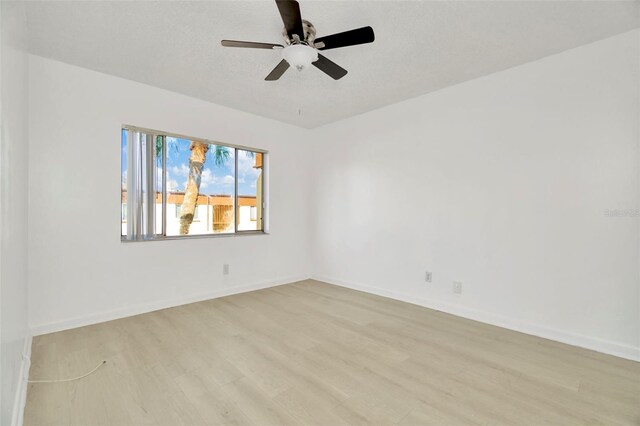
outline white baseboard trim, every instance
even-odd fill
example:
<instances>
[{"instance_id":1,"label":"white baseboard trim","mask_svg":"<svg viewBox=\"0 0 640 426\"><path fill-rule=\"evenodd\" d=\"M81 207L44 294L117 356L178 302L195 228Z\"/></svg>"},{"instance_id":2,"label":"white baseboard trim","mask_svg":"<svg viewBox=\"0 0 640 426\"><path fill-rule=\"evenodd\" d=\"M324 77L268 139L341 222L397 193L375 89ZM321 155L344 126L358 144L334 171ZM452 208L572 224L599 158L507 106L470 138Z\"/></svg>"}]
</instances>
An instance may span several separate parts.
<instances>
[{"instance_id":1,"label":"white baseboard trim","mask_svg":"<svg viewBox=\"0 0 640 426\"><path fill-rule=\"evenodd\" d=\"M16 393L12 410L12 415L11 426L23 426L23 416L26 403L31 354L32 340L32 334L28 334L25 338L24 346L22 354L22 360L19 375L19 381L17 386Z\"/></svg>"},{"instance_id":2,"label":"white baseboard trim","mask_svg":"<svg viewBox=\"0 0 640 426\"><path fill-rule=\"evenodd\" d=\"M543 338L631 360L640 362L640 347L636 347L593 337L586 336L505 317L484 311L466 308L427 298L420 298L403 293L342 280L319 275L311 275L312 279L405 302L429 308L473 320Z\"/></svg>"},{"instance_id":3,"label":"white baseboard trim","mask_svg":"<svg viewBox=\"0 0 640 426\"><path fill-rule=\"evenodd\" d=\"M36 336L90 325L132 316L159 310L202 301L281 285L304 280L309 278L309 276L301 276L291 276L255 283L242 285L200 294L169 300L161 300L148 303L129 306L109 311L48 323L31 326L32 335Z\"/></svg>"}]
</instances>

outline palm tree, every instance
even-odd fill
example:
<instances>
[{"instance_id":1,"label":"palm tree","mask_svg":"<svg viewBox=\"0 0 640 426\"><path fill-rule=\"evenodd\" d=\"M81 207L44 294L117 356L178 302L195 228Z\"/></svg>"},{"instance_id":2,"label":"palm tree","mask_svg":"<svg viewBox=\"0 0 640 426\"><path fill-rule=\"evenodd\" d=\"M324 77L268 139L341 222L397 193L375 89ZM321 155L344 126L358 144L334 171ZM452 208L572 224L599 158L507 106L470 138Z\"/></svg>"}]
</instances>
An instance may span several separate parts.
<instances>
[{"instance_id":1,"label":"palm tree","mask_svg":"<svg viewBox=\"0 0 640 426\"><path fill-rule=\"evenodd\" d=\"M189 160L189 174L184 197L180 213L180 223L179 234L183 235L187 235L193 219L198 197L201 180L202 171L206 158L207 153L210 148L210 144L192 141L190 145L191 154ZM214 145L214 163L219 166L224 164L230 159L230 152L229 148L222 146Z\"/></svg>"}]
</instances>

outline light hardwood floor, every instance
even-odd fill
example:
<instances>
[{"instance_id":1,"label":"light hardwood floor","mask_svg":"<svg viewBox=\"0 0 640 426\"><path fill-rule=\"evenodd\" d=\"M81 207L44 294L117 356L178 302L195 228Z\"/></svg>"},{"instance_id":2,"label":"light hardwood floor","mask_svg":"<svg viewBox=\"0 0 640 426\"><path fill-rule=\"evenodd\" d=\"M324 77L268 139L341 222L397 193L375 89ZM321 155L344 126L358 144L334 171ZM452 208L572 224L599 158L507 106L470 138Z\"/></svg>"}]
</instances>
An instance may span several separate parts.
<instances>
[{"instance_id":1,"label":"light hardwood floor","mask_svg":"<svg viewBox=\"0 0 640 426\"><path fill-rule=\"evenodd\" d=\"M29 384L24 424L124 425L129 424L238 424L273 425L296 424L319 425L363 424L386 425L491 425L584 424L593 425L640 424L640 363L633 362L475 322L413 305L311 280L188 305L34 338L30 379L70 378L89 371L104 359L108 363L89 377L72 383Z\"/></svg>"}]
</instances>

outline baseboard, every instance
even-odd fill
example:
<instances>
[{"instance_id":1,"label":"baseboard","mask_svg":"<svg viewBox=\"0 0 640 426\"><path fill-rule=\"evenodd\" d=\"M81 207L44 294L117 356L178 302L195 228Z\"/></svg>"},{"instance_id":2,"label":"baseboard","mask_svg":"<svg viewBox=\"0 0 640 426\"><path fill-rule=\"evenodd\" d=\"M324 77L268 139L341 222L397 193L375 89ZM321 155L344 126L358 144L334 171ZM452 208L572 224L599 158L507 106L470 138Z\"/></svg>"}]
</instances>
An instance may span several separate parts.
<instances>
[{"instance_id":1,"label":"baseboard","mask_svg":"<svg viewBox=\"0 0 640 426\"><path fill-rule=\"evenodd\" d=\"M114 310L44 324L32 325L31 328L33 336L51 333L109 321L187 304L262 289L304 280L310 278L307 276L289 276L272 280L232 287L205 293L183 297L177 299L156 301L148 303L129 306Z\"/></svg>"},{"instance_id":2,"label":"baseboard","mask_svg":"<svg viewBox=\"0 0 640 426\"><path fill-rule=\"evenodd\" d=\"M22 360L19 375L19 381L17 386L16 393L12 410L12 415L11 426L22 426L23 422L23 418L26 401L30 364L32 341L32 334L28 334L25 338L24 348L22 354Z\"/></svg>"},{"instance_id":3,"label":"baseboard","mask_svg":"<svg viewBox=\"0 0 640 426\"><path fill-rule=\"evenodd\" d=\"M593 337L581 335L509 318L483 311L466 308L427 298L420 298L403 293L319 275L312 275L312 279L401 301L421 306L477 321L571 345L635 361L640 361L640 348Z\"/></svg>"}]
</instances>

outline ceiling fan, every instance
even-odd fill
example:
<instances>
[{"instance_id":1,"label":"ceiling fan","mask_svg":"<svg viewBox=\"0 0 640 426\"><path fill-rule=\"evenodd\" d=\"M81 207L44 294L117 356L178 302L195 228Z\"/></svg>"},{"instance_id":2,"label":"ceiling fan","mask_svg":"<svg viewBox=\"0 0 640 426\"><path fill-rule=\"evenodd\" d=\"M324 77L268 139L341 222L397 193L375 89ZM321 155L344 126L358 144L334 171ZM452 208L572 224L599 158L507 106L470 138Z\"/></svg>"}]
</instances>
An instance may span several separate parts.
<instances>
[{"instance_id":1,"label":"ceiling fan","mask_svg":"<svg viewBox=\"0 0 640 426\"><path fill-rule=\"evenodd\" d=\"M298 0L275 0L284 24L283 35L286 45L267 43L230 40L222 40L221 45L227 47L253 48L264 49L282 49L282 60L264 80L271 81L278 80L291 65L301 71L313 65L337 81L346 75L347 71L318 52L326 50L374 42L374 30L368 26L318 38L316 38L316 30L312 23L302 19Z\"/></svg>"}]
</instances>

